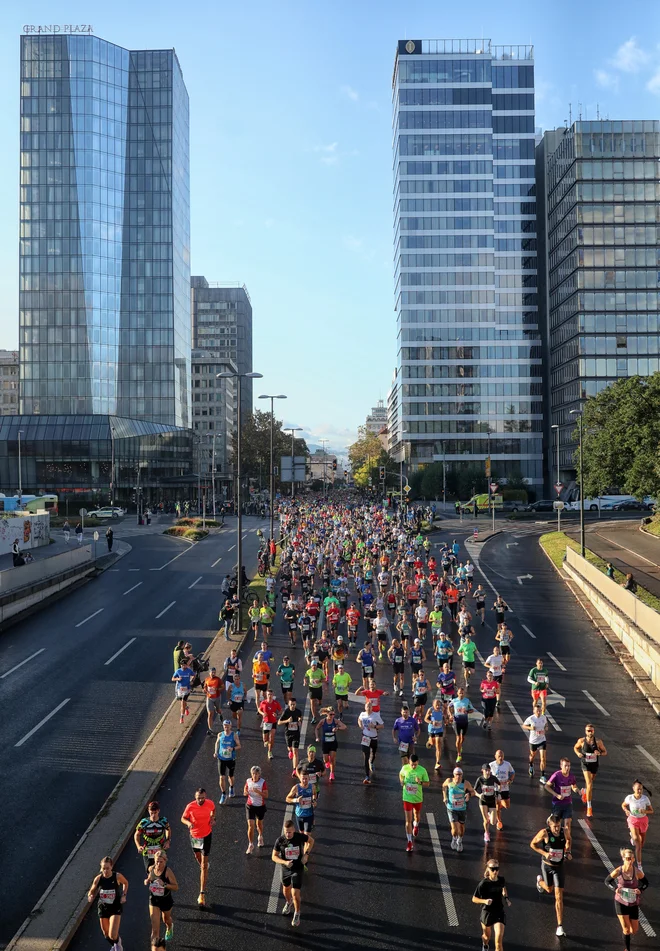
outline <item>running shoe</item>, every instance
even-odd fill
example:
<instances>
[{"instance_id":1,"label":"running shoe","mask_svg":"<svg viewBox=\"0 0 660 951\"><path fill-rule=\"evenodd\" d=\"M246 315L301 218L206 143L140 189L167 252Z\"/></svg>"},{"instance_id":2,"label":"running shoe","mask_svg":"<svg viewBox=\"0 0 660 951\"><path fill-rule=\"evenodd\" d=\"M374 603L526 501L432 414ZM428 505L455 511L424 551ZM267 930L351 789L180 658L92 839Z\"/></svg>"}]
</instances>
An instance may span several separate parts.
<instances>
[{"instance_id":1,"label":"running shoe","mask_svg":"<svg viewBox=\"0 0 660 951\"><path fill-rule=\"evenodd\" d=\"M462 755L460 754L458 754L456 758L456 762L461 762L462 760Z\"/></svg>"},{"instance_id":2,"label":"running shoe","mask_svg":"<svg viewBox=\"0 0 660 951\"><path fill-rule=\"evenodd\" d=\"M456 851L457 847L457 838L454 836L452 836L451 843L451 849Z\"/></svg>"},{"instance_id":3,"label":"running shoe","mask_svg":"<svg viewBox=\"0 0 660 951\"><path fill-rule=\"evenodd\" d=\"M537 875L536 883L536 887L539 894L543 894L544 890L541 885L542 877L541 875Z\"/></svg>"},{"instance_id":4,"label":"running shoe","mask_svg":"<svg viewBox=\"0 0 660 951\"><path fill-rule=\"evenodd\" d=\"M293 751L290 749L288 752L288 757L290 760L293 759Z\"/></svg>"},{"instance_id":5,"label":"running shoe","mask_svg":"<svg viewBox=\"0 0 660 951\"><path fill-rule=\"evenodd\" d=\"M259 847L263 847L264 845L264 840L262 835L259 835L258 838L257 846Z\"/></svg>"},{"instance_id":6,"label":"running shoe","mask_svg":"<svg viewBox=\"0 0 660 951\"><path fill-rule=\"evenodd\" d=\"M417 837L419 833L419 823L415 822L413 824L413 837Z\"/></svg>"},{"instance_id":7,"label":"running shoe","mask_svg":"<svg viewBox=\"0 0 660 951\"><path fill-rule=\"evenodd\" d=\"M463 850L463 842L461 837L457 837L457 845L456 847L457 851L462 852Z\"/></svg>"},{"instance_id":8,"label":"running shoe","mask_svg":"<svg viewBox=\"0 0 660 951\"><path fill-rule=\"evenodd\" d=\"M329 778L330 782L334 782L335 778L335 775L333 771L330 772L330 776Z\"/></svg>"},{"instance_id":9,"label":"running shoe","mask_svg":"<svg viewBox=\"0 0 660 951\"><path fill-rule=\"evenodd\" d=\"M593 809L592 807L588 807L586 811L586 814L587 818L593 818Z\"/></svg>"},{"instance_id":10,"label":"running shoe","mask_svg":"<svg viewBox=\"0 0 660 951\"><path fill-rule=\"evenodd\" d=\"M233 786L230 786L229 789L229 798L234 798L235 794L235 790Z\"/></svg>"},{"instance_id":11,"label":"running shoe","mask_svg":"<svg viewBox=\"0 0 660 951\"><path fill-rule=\"evenodd\" d=\"M565 932L562 926L560 925L559 925L556 930L556 935L559 936L565 936Z\"/></svg>"},{"instance_id":12,"label":"running shoe","mask_svg":"<svg viewBox=\"0 0 660 951\"><path fill-rule=\"evenodd\" d=\"M282 915L287 915L291 913L293 909L293 905L288 902L285 902L282 912Z\"/></svg>"},{"instance_id":13,"label":"running shoe","mask_svg":"<svg viewBox=\"0 0 660 951\"><path fill-rule=\"evenodd\" d=\"M291 925L294 927L298 927L300 924L300 914L296 912L297 913L294 913L292 918Z\"/></svg>"},{"instance_id":14,"label":"running shoe","mask_svg":"<svg viewBox=\"0 0 660 951\"><path fill-rule=\"evenodd\" d=\"M413 850L413 842L410 840L408 840L406 846L406 851L408 852L412 852Z\"/></svg>"},{"instance_id":15,"label":"running shoe","mask_svg":"<svg viewBox=\"0 0 660 951\"><path fill-rule=\"evenodd\" d=\"M165 940L167 941L171 940L173 936L174 928L173 924L167 928L165 934Z\"/></svg>"},{"instance_id":16,"label":"running shoe","mask_svg":"<svg viewBox=\"0 0 660 951\"><path fill-rule=\"evenodd\" d=\"M490 841L490 835L488 831L484 832L484 841L485 843L489 843Z\"/></svg>"},{"instance_id":17,"label":"running shoe","mask_svg":"<svg viewBox=\"0 0 660 951\"><path fill-rule=\"evenodd\" d=\"M293 778L297 776L297 771L294 769L291 774Z\"/></svg>"},{"instance_id":18,"label":"running shoe","mask_svg":"<svg viewBox=\"0 0 660 951\"><path fill-rule=\"evenodd\" d=\"M331 765L329 761L326 761L325 763L325 767L326 769L330 769L330 765Z\"/></svg>"},{"instance_id":19,"label":"running shoe","mask_svg":"<svg viewBox=\"0 0 660 951\"><path fill-rule=\"evenodd\" d=\"M250 854L254 851L254 847L253 843L249 843L247 848L246 850L246 854Z\"/></svg>"},{"instance_id":20,"label":"running shoe","mask_svg":"<svg viewBox=\"0 0 660 951\"><path fill-rule=\"evenodd\" d=\"M371 780L370 778L366 778L364 779L363 780L363 785L369 785L371 784Z\"/></svg>"},{"instance_id":21,"label":"running shoe","mask_svg":"<svg viewBox=\"0 0 660 951\"><path fill-rule=\"evenodd\" d=\"M269 760L273 759L273 755L272 751L269 750L268 753L268 758Z\"/></svg>"},{"instance_id":22,"label":"running shoe","mask_svg":"<svg viewBox=\"0 0 660 951\"><path fill-rule=\"evenodd\" d=\"M543 785L545 785L547 781L545 776L543 775L542 775L539 780L539 783Z\"/></svg>"},{"instance_id":23,"label":"running shoe","mask_svg":"<svg viewBox=\"0 0 660 951\"><path fill-rule=\"evenodd\" d=\"M580 788L580 794L582 802L585 804L587 803L586 788L582 788L581 790Z\"/></svg>"},{"instance_id":24,"label":"running shoe","mask_svg":"<svg viewBox=\"0 0 660 951\"><path fill-rule=\"evenodd\" d=\"M533 777L534 775L534 769L533 765L530 764L528 769L528 773L530 777Z\"/></svg>"},{"instance_id":25,"label":"running shoe","mask_svg":"<svg viewBox=\"0 0 660 951\"><path fill-rule=\"evenodd\" d=\"M212 729L207 729L206 735L209 736L215 736L214 731L210 730Z\"/></svg>"},{"instance_id":26,"label":"running shoe","mask_svg":"<svg viewBox=\"0 0 660 951\"><path fill-rule=\"evenodd\" d=\"M182 714L180 717L180 724L183 724L184 720L184 716Z\"/></svg>"},{"instance_id":27,"label":"running shoe","mask_svg":"<svg viewBox=\"0 0 660 951\"><path fill-rule=\"evenodd\" d=\"M204 892L200 892L198 896L197 902L198 906L203 907L205 906L205 894Z\"/></svg>"},{"instance_id":28,"label":"running shoe","mask_svg":"<svg viewBox=\"0 0 660 951\"><path fill-rule=\"evenodd\" d=\"M220 805L224 805L226 801L227 797L225 793L222 793L220 798L219 803Z\"/></svg>"},{"instance_id":29,"label":"running shoe","mask_svg":"<svg viewBox=\"0 0 660 951\"><path fill-rule=\"evenodd\" d=\"M186 708L185 713L186 716L189 716L190 713L189 708Z\"/></svg>"},{"instance_id":30,"label":"running shoe","mask_svg":"<svg viewBox=\"0 0 660 951\"><path fill-rule=\"evenodd\" d=\"M502 830L503 828L503 822L500 820L498 820L497 823L497 828L498 830Z\"/></svg>"}]
</instances>

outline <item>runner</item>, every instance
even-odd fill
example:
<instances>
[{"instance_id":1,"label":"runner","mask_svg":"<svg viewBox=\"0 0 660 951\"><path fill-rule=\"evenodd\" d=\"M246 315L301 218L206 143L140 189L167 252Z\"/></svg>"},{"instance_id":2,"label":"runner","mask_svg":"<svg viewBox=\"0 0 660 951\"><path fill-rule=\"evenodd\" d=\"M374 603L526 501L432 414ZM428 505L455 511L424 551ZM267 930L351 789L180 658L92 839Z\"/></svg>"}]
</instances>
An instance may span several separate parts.
<instances>
[{"instance_id":1,"label":"runner","mask_svg":"<svg viewBox=\"0 0 660 951\"><path fill-rule=\"evenodd\" d=\"M500 684L496 682L492 668L487 671L486 676L480 685L480 690L482 697L482 705L483 713L482 728L490 731L492 726L492 722L496 706L499 702L500 692Z\"/></svg>"},{"instance_id":2,"label":"runner","mask_svg":"<svg viewBox=\"0 0 660 951\"><path fill-rule=\"evenodd\" d=\"M191 686L194 675L193 671L185 657L182 657L181 666L174 674L171 679L175 684L175 692L176 698L180 700L181 705L180 716L180 723L184 723L184 717L189 715L188 699L191 691Z\"/></svg>"},{"instance_id":3,"label":"runner","mask_svg":"<svg viewBox=\"0 0 660 951\"><path fill-rule=\"evenodd\" d=\"M505 619L505 612L511 609L500 595L497 595L496 599L493 605L493 609L496 616L496 626L498 629Z\"/></svg>"},{"instance_id":4,"label":"runner","mask_svg":"<svg viewBox=\"0 0 660 951\"><path fill-rule=\"evenodd\" d=\"M593 818L593 808L592 804L594 780L599 766L599 757L607 755L607 751L601 740L595 738L595 728L593 724L587 724L585 728L585 736L577 740L574 747L574 751L581 761L582 769L585 782L585 789L583 800L586 804L587 810L586 814L588 818Z\"/></svg>"},{"instance_id":5,"label":"runner","mask_svg":"<svg viewBox=\"0 0 660 951\"><path fill-rule=\"evenodd\" d=\"M363 785L370 785L374 775L374 764L378 746L378 731L382 729L384 725L380 715L374 713L372 701L367 700L364 711L358 715L358 725L362 732L361 746L364 758L365 779L363 781Z\"/></svg>"},{"instance_id":6,"label":"runner","mask_svg":"<svg viewBox=\"0 0 660 951\"><path fill-rule=\"evenodd\" d=\"M649 824L649 816L653 814L653 809L650 798L645 793L645 788L640 780L635 780L632 786L633 793L625 798L622 804L622 808L627 818L627 823L631 837L630 841L635 850L638 871L643 875L642 860L642 852Z\"/></svg>"},{"instance_id":7,"label":"runner","mask_svg":"<svg viewBox=\"0 0 660 951\"><path fill-rule=\"evenodd\" d=\"M323 717L316 726L315 731L316 741L322 736L322 752L325 764L325 768L330 770L329 777L330 782L334 782L335 778L336 755L338 750L337 735L337 731L346 730L347 728L343 722L335 717L335 713L333 707L328 707L322 711Z\"/></svg>"},{"instance_id":8,"label":"runner","mask_svg":"<svg viewBox=\"0 0 660 951\"><path fill-rule=\"evenodd\" d=\"M348 709L348 694L352 680L351 676L345 671L343 662L336 665L336 672L333 677L333 684L339 720L343 720L343 712L345 708Z\"/></svg>"},{"instance_id":9,"label":"runner","mask_svg":"<svg viewBox=\"0 0 660 951\"><path fill-rule=\"evenodd\" d=\"M252 664L252 675L255 697L255 703L259 712L260 703L265 699L267 686L270 673L270 666L263 651L259 651L255 657Z\"/></svg>"},{"instance_id":10,"label":"runner","mask_svg":"<svg viewBox=\"0 0 660 951\"><path fill-rule=\"evenodd\" d=\"M227 790L225 776L228 776L229 784L229 798L233 798L235 794L234 787L234 775L236 763L236 752L242 748L237 733L232 730L231 720L223 720L223 729L217 736L214 752L214 756L218 763L219 784L221 792L219 804L224 805L227 798Z\"/></svg>"},{"instance_id":11,"label":"runner","mask_svg":"<svg viewBox=\"0 0 660 951\"><path fill-rule=\"evenodd\" d=\"M152 801L147 806L148 817L142 818L137 824L134 835L134 840L138 853L142 856L146 871L153 863L155 855L159 851L169 849L171 842L171 830L168 820L160 815L160 807L158 801Z\"/></svg>"},{"instance_id":12,"label":"runner","mask_svg":"<svg viewBox=\"0 0 660 951\"><path fill-rule=\"evenodd\" d=\"M492 652L485 660L484 665L488 671L492 672L493 678L500 688L498 694L496 705L498 712L500 708L501 690L505 665L503 656L500 647L497 643L493 648Z\"/></svg>"},{"instance_id":13,"label":"runner","mask_svg":"<svg viewBox=\"0 0 660 951\"><path fill-rule=\"evenodd\" d=\"M296 831L294 823L291 819L284 821L283 833L275 842L271 856L272 861L281 867L282 885L285 902L282 914L287 915L293 911L292 926L296 927L300 925L301 898L301 891L303 879L303 873L315 841L310 835Z\"/></svg>"},{"instance_id":14,"label":"runner","mask_svg":"<svg viewBox=\"0 0 660 951\"><path fill-rule=\"evenodd\" d=\"M534 667L530 671L527 678L528 682L532 685L531 694L535 707L537 701L540 703L542 715L546 713L547 694L549 686L549 675L547 669L544 665L542 659L538 658Z\"/></svg>"},{"instance_id":15,"label":"runner","mask_svg":"<svg viewBox=\"0 0 660 951\"><path fill-rule=\"evenodd\" d=\"M200 890L196 903L201 907L205 906L205 891L208 873L209 856L212 844L212 834L215 821L215 807L212 801L207 799L205 789L201 787L196 790L194 800L187 805L181 818L181 822L189 829L191 847L195 858L200 868Z\"/></svg>"},{"instance_id":16,"label":"runner","mask_svg":"<svg viewBox=\"0 0 660 951\"><path fill-rule=\"evenodd\" d=\"M562 816L555 814L548 817L546 827L538 832L531 842L530 847L541 856L541 874L537 876L537 890L541 893L554 894L557 925L556 932L557 936L564 936L563 921L564 859L571 860L572 856L562 828Z\"/></svg>"},{"instance_id":17,"label":"runner","mask_svg":"<svg viewBox=\"0 0 660 951\"><path fill-rule=\"evenodd\" d=\"M440 603L436 608L435 604L429 615L429 621L431 625L432 639L434 650L435 652L437 650L436 645L442 634L442 624L443 620L442 601L440 596Z\"/></svg>"},{"instance_id":18,"label":"runner","mask_svg":"<svg viewBox=\"0 0 660 951\"><path fill-rule=\"evenodd\" d=\"M421 668L417 673L416 678L413 682L414 717L421 723L423 719L426 706L428 699L428 693L430 689L430 685L423 670Z\"/></svg>"},{"instance_id":19,"label":"runner","mask_svg":"<svg viewBox=\"0 0 660 951\"><path fill-rule=\"evenodd\" d=\"M262 628L263 639L267 642L271 632L273 623L275 616L275 611L266 600L260 609L260 620Z\"/></svg>"},{"instance_id":20,"label":"runner","mask_svg":"<svg viewBox=\"0 0 660 951\"><path fill-rule=\"evenodd\" d=\"M447 719L448 715L447 703L454 698L456 693L456 681L454 672L450 670L450 666L446 661L442 666L437 678L437 685L439 689L445 715Z\"/></svg>"},{"instance_id":21,"label":"runner","mask_svg":"<svg viewBox=\"0 0 660 951\"><path fill-rule=\"evenodd\" d=\"M490 764L485 762L482 766L482 773L477 779L474 785L475 792L479 798L479 804L483 822L484 832L484 839L485 843L490 843L490 825L496 825L497 804L499 793L499 780L492 772Z\"/></svg>"},{"instance_id":22,"label":"runner","mask_svg":"<svg viewBox=\"0 0 660 951\"><path fill-rule=\"evenodd\" d=\"M241 682L239 673L235 672L233 681L228 688L229 703L232 719L236 721L236 734L240 735L246 692L245 685Z\"/></svg>"},{"instance_id":23,"label":"runner","mask_svg":"<svg viewBox=\"0 0 660 951\"><path fill-rule=\"evenodd\" d=\"M277 723L282 710L281 704L275 699L273 690L269 688L266 692L266 698L260 703L258 708L262 718L262 736L264 748L266 748L269 761L274 756L273 752Z\"/></svg>"},{"instance_id":24,"label":"runner","mask_svg":"<svg viewBox=\"0 0 660 951\"><path fill-rule=\"evenodd\" d=\"M632 935L637 933L639 925L639 907L642 892L648 887L648 881L640 867L635 868L635 854L631 848L625 847L620 850L622 864L610 872L605 880L605 885L615 892L614 899L615 911L622 929L625 949L630 951Z\"/></svg>"},{"instance_id":25,"label":"runner","mask_svg":"<svg viewBox=\"0 0 660 951\"><path fill-rule=\"evenodd\" d=\"M151 943L153 948L160 938L161 919L164 923L166 928L164 940L168 941L172 939L174 931L172 916L173 899L171 894L179 889L177 880L172 870L168 868L166 851L160 850L155 855L153 865L149 868L144 883L149 888L149 911L151 923Z\"/></svg>"},{"instance_id":26,"label":"runner","mask_svg":"<svg viewBox=\"0 0 660 951\"><path fill-rule=\"evenodd\" d=\"M276 675L280 680L283 698L284 702L287 703L291 697L295 675L295 666L291 663L288 655L284 655L282 662L277 668Z\"/></svg>"},{"instance_id":27,"label":"runner","mask_svg":"<svg viewBox=\"0 0 660 951\"><path fill-rule=\"evenodd\" d=\"M436 642L435 650L439 669L447 662L449 669L453 669L453 660L454 650L452 642L447 633L441 631L439 639Z\"/></svg>"},{"instance_id":28,"label":"runner","mask_svg":"<svg viewBox=\"0 0 660 951\"><path fill-rule=\"evenodd\" d=\"M415 616L419 638L422 642L425 639L429 620L429 612L425 603L420 600L415 610Z\"/></svg>"},{"instance_id":29,"label":"runner","mask_svg":"<svg viewBox=\"0 0 660 951\"><path fill-rule=\"evenodd\" d=\"M482 906L480 917L482 933L482 951L488 951L491 934L494 930L495 940L495 951L503 951L503 941L506 919L504 907L505 901L509 908L511 903L507 893L505 879L499 875L499 862L495 859L490 859L486 865L484 877L477 886L471 901Z\"/></svg>"},{"instance_id":30,"label":"runner","mask_svg":"<svg viewBox=\"0 0 660 951\"><path fill-rule=\"evenodd\" d=\"M305 672L304 679L308 687L308 692L312 716L311 723L315 725L318 721L320 705L322 698L324 674L316 657L312 656L310 668Z\"/></svg>"},{"instance_id":31,"label":"runner","mask_svg":"<svg viewBox=\"0 0 660 951\"><path fill-rule=\"evenodd\" d=\"M545 789L552 794L552 809L553 815L558 815L563 821L567 847L566 851L570 854L571 848L572 804L572 792L580 793L576 779L570 768L570 760L563 756L560 760L560 769L554 772L545 785Z\"/></svg>"},{"instance_id":32,"label":"runner","mask_svg":"<svg viewBox=\"0 0 660 951\"><path fill-rule=\"evenodd\" d=\"M419 835L419 824L423 800L423 787L430 785L429 777L425 768L419 765L417 753L410 753L409 762L405 762L400 771L399 778L402 788L403 806L407 841L406 852L413 852L413 838Z\"/></svg>"},{"instance_id":33,"label":"runner","mask_svg":"<svg viewBox=\"0 0 660 951\"><path fill-rule=\"evenodd\" d=\"M459 852L463 851L463 839L465 828L467 805L471 796L475 795L475 790L469 782L463 779L463 770L459 767L455 767L451 778L447 778L443 783L442 789L443 793L443 800L446 806L452 835L451 848Z\"/></svg>"},{"instance_id":34,"label":"runner","mask_svg":"<svg viewBox=\"0 0 660 951\"><path fill-rule=\"evenodd\" d=\"M410 649L409 660L411 671L411 679L413 687L417 678L417 674L426 662L426 654L419 638L415 638L412 648Z\"/></svg>"},{"instance_id":35,"label":"runner","mask_svg":"<svg viewBox=\"0 0 660 951\"><path fill-rule=\"evenodd\" d=\"M112 951L122 951L123 947L119 933L122 911L128 892L128 881L122 874L115 871L112 859L108 855L101 860L100 872L93 880L87 894L87 899L90 904L98 897L97 908L99 922L102 932Z\"/></svg>"},{"instance_id":36,"label":"runner","mask_svg":"<svg viewBox=\"0 0 660 951\"><path fill-rule=\"evenodd\" d=\"M216 673L216 667L210 667L209 676L204 680L203 689L206 699L207 721L207 736L211 736L215 735L212 727L216 716L222 714L222 682Z\"/></svg>"},{"instance_id":37,"label":"runner","mask_svg":"<svg viewBox=\"0 0 660 951\"><path fill-rule=\"evenodd\" d=\"M495 639L499 644L503 661L504 669L507 666L510 660L511 650L511 645L513 638L513 634L504 621L496 633Z\"/></svg>"},{"instance_id":38,"label":"runner","mask_svg":"<svg viewBox=\"0 0 660 951\"><path fill-rule=\"evenodd\" d=\"M357 654L356 662L362 666L362 679L364 688L368 685L369 679L373 676L375 663L371 641L365 641L364 646Z\"/></svg>"},{"instance_id":39,"label":"runner","mask_svg":"<svg viewBox=\"0 0 660 951\"><path fill-rule=\"evenodd\" d=\"M253 641L256 641L259 635L259 627L261 612L259 601L256 597L247 611L250 623L250 627L253 633Z\"/></svg>"},{"instance_id":40,"label":"runner","mask_svg":"<svg viewBox=\"0 0 660 951\"><path fill-rule=\"evenodd\" d=\"M456 762L462 761L462 750L465 737L467 735L469 723L469 713L475 710L470 700L465 695L465 690L460 686L457 691L457 697L447 702L447 709L450 720L453 724L456 738Z\"/></svg>"},{"instance_id":41,"label":"runner","mask_svg":"<svg viewBox=\"0 0 660 951\"><path fill-rule=\"evenodd\" d=\"M223 673L225 684L225 690L229 698L230 688L234 682L234 674L239 673L239 680L242 673L242 662L237 653L236 649L232 648L229 656L225 659L223 667Z\"/></svg>"},{"instance_id":42,"label":"runner","mask_svg":"<svg viewBox=\"0 0 660 951\"><path fill-rule=\"evenodd\" d=\"M286 802L294 805L294 810L298 831L305 833L311 833L314 825L314 810L316 803L316 794L314 785L310 783L310 778L307 773L302 773L299 782L294 785L286 797Z\"/></svg>"},{"instance_id":43,"label":"runner","mask_svg":"<svg viewBox=\"0 0 660 951\"><path fill-rule=\"evenodd\" d=\"M408 705L404 704L401 709L401 715L395 720L392 730L392 738L394 743L398 745L398 748L401 758L403 764L407 764L411 758L417 736L419 735L420 729L419 723L415 718L410 716L410 711Z\"/></svg>"},{"instance_id":44,"label":"runner","mask_svg":"<svg viewBox=\"0 0 660 951\"><path fill-rule=\"evenodd\" d=\"M390 696L389 691L381 690L377 688L373 676L369 677L367 687L360 687L355 691L356 695L363 695L366 701L371 700L373 713L379 717L382 723L380 701L381 696Z\"/></svg>"},{"instance_id":45,"label":"runner","mask_svg":"<svg viewBox=\"0 0 660 951\"><path fill-rule=\"evenodd\" d=\"M405 658L405 653L404 649L397 638L393 638L392 643L387 652L387 656L392 666L393 676L393 690L396 695L397 691L399 698L403 697L404 684Z\"/></svg>"},{"instance_id":46,"label":"runner","mask_svg":"<svg viewBox=\"0 0 660 951\"><path fill-rule=\"evenodd\" d=\"M469 686L469 681L475 669L475 664L476 646L468 633L460 645L457 652L462 657L463 663L463 674L465 688L466 692Z\"/></svg>"},{"instance_id":47,"label":"runner","mask_svg":"<svg viewBox=\"0 0 660 951\"><path fill-rule=\"evenodd\" d=\"M299 777L304 773L310 777L310 781L315 786L317 803L320 795L320 780L325 772L325 766L324 762L316 757L316 746L312 744L307 746L307 759L298 768L297 773Z\"/></svg>"},{"instance_id":48,"label":"runner","mask_svg":"<svg viewBox=\"0 0 660 951\"><path fill-rule=\"evenodd\" d=\"M510 762L505 760L503 750L497 750L495 754L495 758L490 764L491 770L498 779L500 784L498 800L497 801L497 830L503 829L502 810L510 808L510 787L514 780L515 776L515 772Z\"/></svg>"},{"instance_id":49,"label":"runner","mask_svg":"<svg viewBox=\"0 0 660 951\"><path fill-rule=\"evenodd\" d=\"M347 629L349 640L349 644L354 649L357 638L359 621L360 619L360 612L355 603L352 601L346 612L346 617Z\"/></svg>"},{"instance_id":50,"label":"runner","mask_svg":"<svg viewBox=\"0 0 660 951\"><path fill-rule=\"evenodd\" d=\"M375 631L378 647L379 655L379 659L383 659L385 653L387 648L388 639L390 634L390 623L383 610L378 609L373 620L373 630Z\"/></svg>"},{"instance_id":51,"label":"runner","mask_svg":"<svg viewBox=\"0 0 660 951\"><path fill-rule=\"evenodd\" d=\"M485 626L485 607L486 591L480 583L472 595L476 603L475 609L477 614L481 620L481 626Z\"/></svg>"},{"instance_id":52,"label":"runner","mask_svg":"<svg viewBox=\"0 0 660 951\"><path fill-rule=\"evenodd\" d=\"M303 719L303 712L297 707L296 698L289 697L287 707L280 716L278 723L285 725L285 736L288 752L288 758L292 761L293 769L292 776L297 775L299 748L301 733L301 726Z\"/></svg>"},{"instance_id":53,"label":"runner","mask_svg":"<svg viewBox=\"0 0 660 951\"><path fill-rule=\"evenodd\" d=\"M424 720L428 725L428 738L426 747L435 749L435 771L441 772L442 768L441 763L443 737L444 735L444 713L442 701L440 697L436 697L433 701L432 705L427 709Z\"/></svg>"},{"instance_id":54,"label":"runner","mask_svg":"<svg viewBox=\"0 0 660 951\"><path fill-rule=\"evenodd\" d=\"M244 795L246 799L246 813L248 846L245 854L251 854L254 850L254 838L255 824L258 835L257 847L263 847L264 843L263 831L264 833L263 823L269 791L266 781L261 774L261 767L253 766L250 771L250 777L246 781L244 787Z\"/></svg>"},{"instance_id":55,"label":"runner","mask_svg":"<svg viewBox=\"0 0 660 951\"><path fill-rule=\"evenodd\" d=\"M541 700L534 702L533 713L523 722L523 730L529 733L529 761L528 772L530 777L534 777L534 762L537 752L539 753L541 776L539 782L545 786L546 780L545 776L547 753L546 731L548 720L542 712Z\"/></svg>"}]
</instances>

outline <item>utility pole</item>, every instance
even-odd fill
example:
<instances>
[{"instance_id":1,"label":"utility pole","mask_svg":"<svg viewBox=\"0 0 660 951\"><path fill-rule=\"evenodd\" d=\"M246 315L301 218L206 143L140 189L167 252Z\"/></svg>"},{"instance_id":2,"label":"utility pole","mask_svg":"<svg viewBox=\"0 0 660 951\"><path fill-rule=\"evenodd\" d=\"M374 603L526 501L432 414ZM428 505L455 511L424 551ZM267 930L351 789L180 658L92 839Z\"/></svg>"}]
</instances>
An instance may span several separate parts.
<instances>
[{"instance_id":1,"label":"utility pole","mask_svg":"<svg viewBox=\"0 0 660 951\"><path fill-rule=\"evenodd\" d=\"M583 447L583 415L582 410L571 410L569 415L577 415L578 419L580 472L579 477L580 505L580 533L581 557L585 558L585 534L584 511L584 470Z\"/></svg>"}]
</instances>

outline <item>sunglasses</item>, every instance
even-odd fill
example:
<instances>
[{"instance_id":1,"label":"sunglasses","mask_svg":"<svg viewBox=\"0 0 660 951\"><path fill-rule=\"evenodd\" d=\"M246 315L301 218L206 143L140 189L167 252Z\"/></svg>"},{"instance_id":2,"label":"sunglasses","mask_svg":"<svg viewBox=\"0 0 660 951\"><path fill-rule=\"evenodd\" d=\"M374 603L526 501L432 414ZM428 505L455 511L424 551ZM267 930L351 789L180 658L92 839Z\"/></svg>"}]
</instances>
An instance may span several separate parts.
<instances>
[{"instance_id":1,"label":"sunglasses","mask_svg":"<svg viewBox=\"0 0 660 951\"><path fill-rule=\"evenodd\" d=\"M499 869L499 865L493 866L494 865L489 865L488 868L488 870L493 871L498 871Z\"/></svg>"}]
</instances>

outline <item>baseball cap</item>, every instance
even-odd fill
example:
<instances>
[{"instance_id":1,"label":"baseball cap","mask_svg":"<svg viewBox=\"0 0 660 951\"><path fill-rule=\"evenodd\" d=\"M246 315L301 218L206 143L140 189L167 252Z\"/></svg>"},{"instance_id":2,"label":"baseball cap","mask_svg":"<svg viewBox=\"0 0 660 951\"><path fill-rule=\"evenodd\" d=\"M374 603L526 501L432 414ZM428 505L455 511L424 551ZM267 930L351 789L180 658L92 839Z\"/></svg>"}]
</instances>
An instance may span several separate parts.
<instances>
[{"instance_id":1,"label":"baseball cap","mask_svg":"<svg viewBox=\"0 0 660 951\"><path fill-rule=\"evenodd\" d=\"M216 666L215 668L214 666L210 668L210 672L216 672Z\"/></svg>"},{"instance_id":2,"label":"baseball cap","mask_svg":"<svg viewBox=\"0 0 660 951\"><path fill-rule=\"evenodd\" d=\"M339 663L335 666L337 666L337 669L343 669L344 665L340 663Z\"/></svg>"},{"instance_id":3,"label":"baseball cap","mask_svg":"<svg viewBox=\"0 0 660 951\"><path fill-rule=\"evenodd\" d=\"M453 771L453 774L463 774L463 770L459 767L455 767Z\"/></svg>"},{"instance_id":4,"label":"baseball cap","mask_svg":"<svg viewBox=\"0 0 660 951\"><path fill-rule=\"evenodd\" d=\"M309 746L308 744L307 750L315 753L316 751L316 746L315 746L311 744Z\"/></svg>"},{"instance_id":5,"label":"baseball cap","mask_svg":"<svg viewBox=\"0 0 660 951\"><path fill-rule=\"evenodd\" d=\"M230 725L231 727L231 720L227 719L226 718L223 722L223 725Z\"/></svg>"},{"instance_id":6,"label":"baseball cap","mask_svg":"<svg viewBox=\"0 0 660 951\"><path fill-rule=\"evenodd\" d=\"M481 769L484 770L491 770L491 767L489 763L483 763Z\"/></svg>"},{"instance_id":7,"label":"baseball cap","mask_svg":"<svg viewBox=\"0 0 660 951\"><path fill-rule=\"evenodd\" d=\"M311 663L312 666L318 666L319 662L318 658L312 658Z\"/></svg>"}]
</instances>

